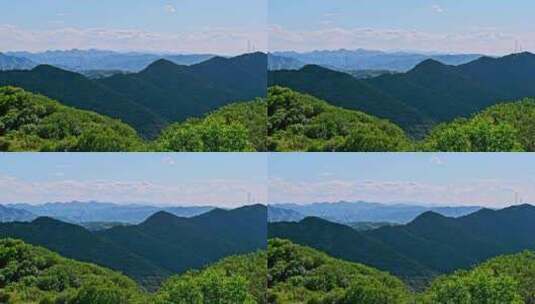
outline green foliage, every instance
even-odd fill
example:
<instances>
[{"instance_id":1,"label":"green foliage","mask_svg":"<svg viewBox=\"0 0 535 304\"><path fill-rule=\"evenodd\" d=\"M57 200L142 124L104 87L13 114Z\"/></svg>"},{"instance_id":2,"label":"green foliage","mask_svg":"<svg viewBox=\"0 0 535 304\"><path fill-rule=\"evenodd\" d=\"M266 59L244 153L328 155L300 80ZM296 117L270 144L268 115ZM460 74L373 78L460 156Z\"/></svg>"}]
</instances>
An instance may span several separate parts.
<instances>
[{"instance_id":1,"label":"green foliage","mask_svg":"<svg viewBox=\"0 0 535 304\"><path fill-rule=\"evenodd\" d=\"M112 151L136 151L144 149L141 140L133 129L119 121L104 117L95 113L68 108L43 96L29 93L17 88L3 86L0 90L0 150L7 151L101 151L105 152Z\"/></svg>"},{"instance_id":2,"label":"green foliage","mask_svg":"<svg viewBox=\"0 0 535 304\"><path fill-rule=\"evenodd\" d=\"M266 256L265 252L258 252L258 253L241 256L235 256L227 258L201 271L189 272L183 275L172 277L166 281L161 289L156 295L156 303L161 304L258 304L265 304L266 277L267 273Z\"/></svg>"},{"instance_id":3,"label":"green foliage","mask_svg":"<svg viewBox=\"0 0 535 304\"><path fill-rule=\"evenodd\" d=\"M441 277L434 281L426 292L421 297L421 303L475 304L528 303L526 304L535 303L535 252L527 251L522 253L494 258L484 263L470 271L460 271L448 276Z\"/></svg>"},{"instance_id":4,"label":"green foliage","mask_svg":"<svg viewBox=\"0 0 535 304\"><path fill-rule=\"evenodd\" d=\"M156 141L157 150L172 151L211 152L254 151L266 151L266 107L264 101L259 100L254 102L241 103L237 103L225 106L202 119L190 119L185 122L173 124L164 130L162 134Z\"/></svg>"},{"instance_id":5,"label":"green foliage","mask_svg":"<svg viewBox=\"0 0 535 304\"><path fill-rule=\"evenodd\" d=\"M282 304L287 303L328 304L348 304L352 303L367 304L398 304L409 303L410 294L401 281L390 275L360 264L347 262L335 259L310 248L297 245L285 240L277 239L270 239L268 245L268 302Z\"/></svg>"},{"instance_id":6,"label":"green foliage","mask_svg":"<svg viewBox=\"0 0 535 304\"><path fill-rule=\"evenodd\" d=\"M274 151L404 151L411 149L411 144L400 128L385 120L381 120L357 111L347 110L335 107L313 97L297 93L285 88L273 87L268 90L268 132L269 150Z\"/></svg>"},{"instance_id":7,"label":"green foliage","mask_svg":"<svg viewBox=\"0 0 535 304\"><path fill-rule=\"evenodd\" d=\"M131 127L118 121L95 113L73 109L62 105L43 96L29 93L21 89L3 86L0 90L0 151L64 151L85 152L148 151L227 152L250 151L266 151L266 104L260 100L254 102L238 103L225 106L202 119L191 118L185 122L173 124L163 131L160 137L153 142L144 142Z\"/></svg>"},{"instance_id":8,"label":"green foliage","mask_svg":"<svg viewBox=\"0 0 535 304\"><path fill-rule=\"evenodd\" d=\"M17 240L3 239L0 243L0 282L2 303L42 303L89 304L144 303L146 297L132 280L118 273L90 264L78 262L64 258L43 248L31 246Z\"/></svg>"}]
</instances>

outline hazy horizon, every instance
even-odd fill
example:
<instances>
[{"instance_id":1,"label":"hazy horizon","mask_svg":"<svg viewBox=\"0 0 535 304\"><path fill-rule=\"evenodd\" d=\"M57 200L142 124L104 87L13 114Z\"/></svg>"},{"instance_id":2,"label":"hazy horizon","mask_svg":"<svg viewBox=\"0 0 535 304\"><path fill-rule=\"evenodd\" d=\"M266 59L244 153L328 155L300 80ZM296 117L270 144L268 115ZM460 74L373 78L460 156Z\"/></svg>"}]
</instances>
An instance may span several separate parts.
<instances>
[{"instance_id":1,"label":"hazy horizon","mask_svg":"<svg viewBox=\"0 0 535 304\"><path fill-rule=\"evenodd\" d=\"M270 52L289 50L302 52L317 49L354 49L358 48L382 50L418 50L427 52L484 54L494 56L499 56L520 51L528 51L535 52L535 32L532 28L530 12L535 9L535 3L523 0L505 2L497 0L452 1L442 0L412 0L401 2L395 2L384 0L360 0L356 1L336 0L329 1L313 0L296 0L292 1L272 0L269 4L269 38L268 47Z\"/></svg>"},{"instance_id":2,"label":"hazy horizon","mask_svg":"<svg viewBox=\"0 0 535 304\"><path fill-rule=\"evenodd\" d=\"M267 200L266 187L267 181L266 158L264 154L213 153L207 154L199 153L98 153L30 153L16 154L2 153L0 157L0 204L20 203L38 204L47 202L94 201L121 204L152 202L161 206L177 206L183 204L194 206L237 207Z\"/></svg>"},{"instance_id":3,"label":"hazy horizon","mask_svg":"<svg viewBox=\"0 0 535 304\"><path fill-rule=\"evenodd\" d=\"M287 154L272 154L269 158L269 181L268 200L270 204L283 203L307 204L320 202L359 201L393 204L412 202L436 206L476 206L498 208L525 203L535 203L535 190L532 186L535 181L535 162L529 153L512 155L497 153L484 154L472 153L453 154L449 153L327 153L313 153L296 156L292 153Z\"/></svg>"},{"instance_id":4,"label":"hazy horizon","mask_svg":"<svg viewBox=\"0 0 535 304\"><path fill-rule=\"evenodd\" d=\"M29 1L2 1L2 8L10 14L4 14L0 27L0 52L21 51L39 52L48 49L108 49L124 51L178 53L215 53L223 55L233 55L250 51L253 47L257 50L267 50L267 34L265 30L267 19L267 0L252 1L242 0L231 0L223 2L204 0L159 0L155 1L143 0L134 2L122 0L108 2L98 1L73 2L68 0L33 0Z\"/></svg>"}]
</instances>

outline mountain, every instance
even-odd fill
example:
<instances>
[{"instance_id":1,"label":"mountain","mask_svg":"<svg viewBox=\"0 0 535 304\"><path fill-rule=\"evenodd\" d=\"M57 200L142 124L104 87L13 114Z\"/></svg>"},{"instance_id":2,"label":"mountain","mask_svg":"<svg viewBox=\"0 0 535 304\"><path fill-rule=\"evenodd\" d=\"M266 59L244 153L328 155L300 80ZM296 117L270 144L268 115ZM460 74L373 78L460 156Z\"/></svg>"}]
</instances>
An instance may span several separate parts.
<instances>
[{"instance_id":1,"label":"mountain","mask_svg":"<svg viewBox=\"0 0 535 304\"><path fill-rule=\"evenodd\" d=\"M34 68L37 64L30 60L29 59L12 56L1 53L0 54L0 71L5 70L25 70Z\"/></svg>"},{"instance_id":2,"label":"mountain","mask_svg":"<svg viewBox=\"0 0 535 304\"><path fill-rule=\"evenodd\" d=\"M131 74L119 74L96 80L99 84L113 89L117 92L140 105L150 109L169 122L181 121L191 117L198 116L233 102L250 100L266 96L266 80L265 69L267 57L261 53L254 53L230 58L215 57L201 63L189 66L180 66L166 60L158 60L139 73Z\"/></svg>"},{"instance_id":3,"label":"mountain","mask_svg":"<svg viewBox=\"0 0 535 304\"><path fill-rule=\"evenodd\" d=\"M150 293L122 274L96 265L65 258L44 248L30 245L19 240L0 239L0 255L2 263L9 267L2 267L2 290L1 295L3 303L86 303L91 304L104 303L127 304L162 303L215 303L219 301L226 303L245 303L266 304L266 293L267 259L265 251L239 256L230 256L199 270L193 270L185 274L171 276L154 293Z\"/></svg>"},{"instance_id":4,"label":"mountain","mask_svg":"<svg viewBox=\"0 0 535 304\"><path fill-rule=\"evenodd\" d=\"M267 212L266 207L257 205L230 210L216 209L192 218L181 218L163 211L154 214L141 224L132 226L117 227L97 232L98 235L136 254L156 263L163 268L176 273L182 272L190 268L197 268L226 256L231 255L251 252L265 248L267 230L266 223Z\"/></svg>"},{"instance_id":5,"label":"mountain","mask_svg":"<svg viewBox=\"0 0 535 304\"><path fill-rule=\"evenodd\" d=\"M18 88L8 87L0 87L0 151L26 152L33 151L64 152L68 151L72 152L87 151L97 152L128 151L142 151L144 145L134 129L119 121L94 113L75 109L60 104L43 96L30 93Z\"/></svg>"},{"instance_id":6,"label":"mountain","mask_svg":"<svg viewBox=\"0 0 535 304\"><path fill-rule=\"evenodd\" d=\"M306 217L296 211L287 209L279 208L268 205L268 222L296 222L300 221Z\"/></svg>"},{"instance_id":7,"label":"mountain","mask_svg":"<svg viewBox=\"0 0 535 304\"><path fill-rule=\"evenodd\" d=\"M135 205L131 204L125 205L121 205L112 203L90 202L75 202L57 203L47 203L39 205L19 204L12 204L7 206L30 212L38 216L50 217L64 221L80 224L90 222L116 222L130 224L138 224L144 221L153 214L159 211L165 211L180 217L193 217L211 210L215 207L206 206L176 207L160 207L145 205Z\"/></svg>"},{"instance_id":8,"label":"mountain","mask_svg":"<svg viewBox=\"0 0 535 304\"><path fill-rule=\"evenodd\" d=\"M41 94L58 101L65 105L92 111L122 120L132 126L144 137L153 139L169 122L175 122L202 115L232 102L252 100L266 95L266 75L267 55L260 53L252 53L231 58L215 57L201 63L188 66L179 65L164 59L157 60L138 73L114 74L109 77L100 77L96 79L90 79L80 74L48 65L41 65L29 71L8 71L0 72L0 86L16 86L32 92Z\"/></svg>"},{"instance_id":9,"label":"mountain","mask_svg":"<svg viewBox=\"0 0 535 304\"><path fill-rule=\"evenodd\" d=\"M181 65L189 65L198 63L214 57L214 55L206 54L161 54L139 53L134 52L124 53L102 50L82 50L74 49L72 50L52 50L38 53L22 52L9 52L7 54L35 62L38 64L43 64L55 66L64 69L77 72L83 72L93 70L115 70L131 72L138 72L145 68L151 63L160 59L166 59Z\"/></svg>"},{"instance_id":10,"label":"mountain","mask_svg":"<svg viewBox=\"0 0 535 304\"><path fill-rule=\"evenodd\" d=\"M30 221L36 218L36 215L32 214L32 213L25 210L15 208L7 207L3 205L0 205L0 222L14 222L16 221L21 222Z\"/></svg>"},{"instance_id":11,"label":"mountain","mask_svg":"<svg viewBox=\"0 0 535 304\"><path fill-rule=\"evenodd\" d=\"M346 73L331 70L315 65L307 65L301 69L294 71L290 70L270 71L268 74L268 82L269 86L279 86L286 87L298 92L308 94L326 101L335 106L355 110L361 111L367 114L390 120L405 129L411 129L414 133L418 128L423 128L430 123L426 116L417 109L406 104L392 95L388 95L369 84L366 80L360 80Z\"/></svg>"},{"instance_id":12,"label":"mountain","mask_svg":"<svg viewBox=\"0 0 535 304\"><path fill-rule=\"evenodd\" d=\"M399 277L413 281L423 281L436 274L433 270L423 265L417 260L403 255L379 240L368 237L365 233L359 232L352 228L344 225L330 222L319 218L309 217L297 223L282 222L269 224L268 233L268 238L276 238L287 239L297 244L308 246L326 253L334 257L349 261L361 263L385 271L387 271Z\"/></svg>"},{"instance_id":13,"label":"mountain","mask_svg":"<svg viewBox=\"0 0 535 304\"><path fill-rule=\"evenodd\" d=\"M29 244L41 246L67 257L86 262L90 262L122 272L138 281L148 284L161 281L164 277L168 276L171 272L160 267L155 263L144 258L77 225L66 223L51 218L41 217L33 221L28 223L17 222L0 224L0 238L14 238L23 240Z\"/></svg>"},{"instance_id":14,"label":"mountain","mask_svg":"<svg viewBox=\"0 0 535 304\"><path fill-rule=\"evenodd\" d=\"M320 217L332 221L341 223L370 222L386 222L400 224L407 223L413 220L419 215L428 211L432 211L446 216L457 217L469 214L477 211L482 208L476 206L444 207L430 207L418 205L404 204L394 204L390 205L384 204L359 201L358 202L317 203L302 205L288 203L286 204L273 204L272 207L293 211L306 216Z\"/></svg>"},{"instance_id":15,"label":"mountain","mask_svg":"<svg viewBox=\"0 0 535 304\"><path fill-rule=\"evenodd\" d=\"M268 247L268 295L269 303L287 304L294 303L331 303L335 304L352 303L389 303L408 304L411 296L407 287L398 279L391 275L365 265L343 261L329 256L311 248L298 245L286 240L276 239L270 239Z\"/></svg>"},{"instance_id":16,"label":"mountain","mask_svg":"<svg viewBox=\"0 0 535 304\"><path fill-rule=\"evenodd\" d=\"M29 71L8 71L0 72L0 86L14 86L22 88L33 93L40 94L60 102L61 104L79 109L93 111L113 118L117 118L134 127L142 134L157 134L158 130L165 125L165 121L160 117L147 108L129 99L116 91L97 82L89 79L80 74L60 69L52 66L45 65L41 65Z\"/></svg>"},{"instance_id":17,"label":"mountain","mask_svg":"<svg viewBox=\"0 0 535 304\"><path fill-rule=\"evenodd\" d=\"M67 257L100 265L123 272L150 289L154 289L165 278L171 274L184 272L190 269L203 267L220 259L231 255L254 252L265 248L267 231L266 222L267 212L265 206L255 205L229 210L215 209L207 213L190 218L182 218L163 211L155 213L141 224L125 226L116 226L109 229L92 232L80 226L45 217L41 217L29 223L16 222L0 224L0 238L17 238L31 244L45 247Z\"/></svg>"},{"instance_id":18,"label":"mountain","mask_svg":"<svg viewBox=\"0 0 535 304\"><path fill-rule=\"evenodd\" d=\"M270 223L268 229L270 237L286 238L295 242L324 251L333 256L351 261L362 263L396 274L418 288L434 274L452 272L459 269L465 269L496 256L535 249L535 242L532 232L535 228L535 207L530 205L520 205L498 210L482 209L471 214L456 218L447 217L431 211L422 214L407 225L387 226L372 230L359 232L346 226L315 218L309 218L297 223ZM410 262L415 263L418 267L404 268ZM367 256L361 252L362 248L369 248ZM382 245L374 247L370 247L370 242Z\"/></svg>"},{"instance_id":19,"label":"mountain","mask_svg":"<svg viewBox=\"0 0 535 304\"><path fill-rule=\"evenodd\" d=\"M301 62L298 60L293 58L274 55L270 53L268 55L268 69L269 71L278 70L292 70L299 69L305 66L306 64Z\"/></svg>"},{"instance_id":20,"label":"mountain","mask_svg":"<svg viewBox=\"0 0 535 304\"><path fill-rule=\"evenodd\" d=\"M406 73L387 74L376 77L351 81L347 74L318 67L311 68L306 66L298 71L272 71L269 75L270 85L279 85L318 97L334 105L346 108L359 110L369 114L388 119L398 124L413 136L419 138L426 134L430 126L460 117L467 117L487 107L509 100L515 100L535 96L535 90L531 84L535 81L535 55L530 53L519 53L498 58L482 57L471 62L455 66L447 65L432 59L424 60Z\"/></svg>"},{"instance_id":21,"label":"mountain","mask_svg":"<svg viewBox=\"0 0 535 304\"><path fill-rule=\"evenodd\" d=\"M292 52L274 52L273 56L282 57L299 61L305 64L311 64L320 65L331 69L342 70L386 70L400 72L404 72L413 68L419 63L428 59L436 60L445 64L456 65L467 63L483 56L478 54L423 54L407 52L387 52L361 49L353 50L339 49L341 50L320 50L302 53ZM290 65L279 68L282 69L291 69L295 68Z\"/></svg>"}]
</instances>

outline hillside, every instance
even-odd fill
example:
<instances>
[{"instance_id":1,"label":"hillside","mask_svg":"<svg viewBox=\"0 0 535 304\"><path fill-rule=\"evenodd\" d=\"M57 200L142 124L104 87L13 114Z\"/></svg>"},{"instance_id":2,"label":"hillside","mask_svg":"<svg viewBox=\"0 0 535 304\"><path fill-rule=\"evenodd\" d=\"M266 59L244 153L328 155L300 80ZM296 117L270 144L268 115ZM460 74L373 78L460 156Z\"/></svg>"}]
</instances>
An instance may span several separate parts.
<instances>
[{"instance_id":1,"label":"hillside","mask_svg":"<svg viewBox=\"0 0 535 304\"><path fill-rule=\"evenodd\" d=\"M0 87L0 151L113 151L138 151L143 149L141 140L133 129L119 121L90 112L74 109L60 104L43 96L30 93L18 88L8 87Z\"/></svg>"},{"instance_id":2,"label":"hillside","mask_svg":"<svg viewBox=\"0 0 535 304\"><path fill-rule=\"evenodd\" d=\"M310 248L297 245L285 240L277 239L270 239L268 247L268 302L277 304L296 303L331 303L335 304L350 303L368 304L375 303L395 303L399 304L410 303L410 293L400 280L386 273L375 270L365 265L338 260Z\"/></svg>"},{"instance_id":3,"label":"hillside","mask_svg":"<svg viewBox=\"0 0 535 304\"><path fill-rule=\"evenodd\" d=\"M98 264L124 273L152 290L166 277L173 273L180 273L192 268L203 267L229 255L248 253L265 248L267 229L265 222L267 215L266 206L249 206L231 210L215 209L204 214L189 218L181 218L163 211L157 212L141 224L128 226L120 225L109 229L92 232L80 226L63 222L50 218L42 217L28 223L17 222L0 224L0 238L16 238L35 245L39 245L55 251L67 257Z\"/></svg>"},{"instance_id":4,"label":"hillside","mask_svg":"<svg viewBox=\"0 0 535 304\"><path fill-rule=\"evenodd\" d=\"M265 251L241 256L231 256L201 270L190 270L187 274L173 276L167 280L157 292L150 294L144 291L130 279L116 272L94 265L65 258L46 249L26 244L21 241L3 238L0 242L0 263L9 266L0 268L0 302L5 303L58 303L75 304L79 303L98 304L133 304L152 303L159 304L202 303L215 303L220 300L224 303L265 304L265 300L267 268Z\"/></svg>"},{"instance_id":5,"label":"hillside","mask_svg":"<svg viewBox=\"0 0 535 304\"><path fill-rule=\"evenodd\" d=\"M535 152L535 99L523 99L525 100L509 103L504 103L492 106L468 119L458 119L452 122L442 124L432 129L429 135L422 142L419 149L426 151L478 152L499 152L520 151Z\"/></svg>"},{"instance_id":6,"label":"hillside","mask_svg":"<svg viewBox=\"0 0 535 304\"><path fill-rule=\"evenodd\" d=\"M297 244L308 246L326 253L334 257L348 261L361 263L393 274L408 281L420 283L435 275L434 271L421 264L418 260L405 256L381 241L368 236L363 232L359 232L349 226L333 223L317 218L307 218L298 223L289 223L285 222L275 223L270 223L268 230L268 238L278 238L287 239Z\"/></svg>"},{"instance_id":7,"label":"hillside","mask_svg":"<svg viewBox=\"0 0 535 304\"><path fill-rule=\"evenodd\" d=\"M270 151L356 151L403 151L410 150L410 142L401 129L385 120L378 119L361 112L342 109L330 105L311 96L298 93L286 88L272 87L268 93L268 143Z\"/></svg>"},{"instance_id":8,"label":"hillside","mask_svg":"<svg viewBox=\"0 0 535 304\"><path fill-rule=\"evenodd\" d=\"M297 223L270 223L268 229L270 237L286 238L295 242L321 250L336 257L355 262L363 263L395 274L409 283L415 288L419 288L435 274L452 272L458 269L466 269L495 256L535 249L532 232L535 228L535 207L530 205L521 205L498 210L483 209L468 215L457 218L449 218L433 212L425 212L407 225L387 226L372 230L359 232L346 226L315 218L309 218ZM401 265L408 265L416 260L418 267L409 267L405 270ZM382 245L370 247L369 243ZM366 251L362 248L373 248Z\"/></svg>"},{"instance_id":9,"label":"hillside","mask_svg":"<svg viewBox=\"0 0 535 304\"><path fill-rule=\"evenodd\" d=\"M296 303L321 303L344 304L348 303L371 304L383 303L388 304L400 303L423 304L459 304L463 303L480 304L489 303L530 304L535 300L533 284L535 277L535 253L527 251L513 255L501 256L488 260L469 270L459 270L452 274L438 277L424 290L418 293L410 291L401 281L385 272L381 272L368 266L336 259L311 248L297 245L286 240L270 239L268 250L268 269L269 273L268 290L268 301L273 304Z\"/></svg>"},{"instance_id":10,"label":"hillside","mask_svg":"<svg viewBox=\"0 0 535 304\"><path fill-rule=\"evenodd\" d=\"M269 73L269 85L279 85L323 99L331 104L345 108L358 110L382 118L386 118L397 124L413 137L422 138L432 125L463 117L468 117L486 108L508 100L517 100L529 97L535 97L535 90L532 85L535 80L535 55L530 53L520 53L497 58L484 57L459 65L448 65L433 59L423 61L405 73L387 74L371 78L358 80L344 73L317 66L306 66L299 70L289 70L273 71Z\"/></svg>"},{"instance_id":11,"label":"hillside","mask_svg":"<svg viewBox=\"0 0 535 304\"><path fill-rule=\"evenodd\" d=\"M396 98L382 92L369 84L364 80L360 80L346 73L331 70L318 66L312 65L308 65L296 71L290 70L270 71L268 74L268 85L286 87L298 92L312 95L317 98L322 99L335 106L341 107L346 109L357 110L380 118L387 119L414 133L420 129L425 128L430 122L424 114Z\"/></svg>"},{"instance_id":12,"label":"hillside","mask_svg":"<svg viewBox=\"0 0 535 304\"><path fill-rule=\"evenodd\" d=\"M147 286L155 286L167 276L171 274L171 272L162 268L155 263L144 258L122 247L91 232L80 226L66 223L49 218L42 217L28 223L21 223L17 222L0 224L0 238L11 238L20 239L30 244L41 246L54 251L66 257L86 262L94 263L123 273Z\"/></svg>"},{"instance_id":13,"label":"hillside","mask_svg":"<svg viewBox=\"0 0 535 304\"><path fill-rule=\"evenodd\" d=\"M215 261L225 256L250 252L265 248L266 224L265 226L266 208L262 206L251 206L225 211L227 210L216 209L198 216L190 218L180 218L165 212L158 212L139 225L117 227L97 232L97 235L155 263L161 267L175 273L179 273L191 268L198 268Z\"/></svg>"},{"instance_id":14,"label":"hillside","mask_svg":"<svg viewBox=\"0 0 535 304\"><path fill-rule=\"evenodd\" d=\"M120 274L101 267L64 258L46 249L29 245L17 240L3 239L0 242L0 261L2 265L10 265L0 269L0 283L1 287L0 296L2 303L86 303L101 304L108 303L127 304L146 303L146 298L139 287L130 279Z\"/></svg>"},{"instance_id":15,"label":"hillside","mask_svg":"<svg viewBox=\"0 0 535 304\"><path fill-rule=\"evenodd\" d=\"M0 86L16 86L32 92L42 94L65 105L92 111L115 118L120 119L134 128L145 138L154 138L169 123L181 121L191 117L197 117L233 102L250 100L266 96L266 76L267 56L262 53L253 53L230 58L214 57L198 64L183 66L164 59L157 60L140 72L126 74L122 73L96 79L90 79L80 74L47 65L41 65L29 71L8 71L0 72Z\"/></svg>"}]
</instances>

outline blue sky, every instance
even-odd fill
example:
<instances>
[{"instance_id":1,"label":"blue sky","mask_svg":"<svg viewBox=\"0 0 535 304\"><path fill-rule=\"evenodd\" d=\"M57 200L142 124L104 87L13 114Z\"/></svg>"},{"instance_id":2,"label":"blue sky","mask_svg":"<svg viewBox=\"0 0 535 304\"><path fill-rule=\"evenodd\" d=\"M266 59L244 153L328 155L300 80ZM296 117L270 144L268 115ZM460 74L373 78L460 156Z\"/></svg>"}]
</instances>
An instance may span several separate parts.
<instances>
[{"instance_id":1,"label":"blue sky","mask_svg":"<svg viewBox=\"0 0 535 304\"><path fill-rule=\"evenodd\" d=\"M22 1L0 0L1 8L0 17L0 51L13 50L27 50L36 51L48 49L93 48L127 51L150 51L167 52L237 54L247 51L247 39L261 49L266 47L267 0L228 0L224 1L204 0L138 0L134 1L120 0L107 1L93 0L26 0Z\"/></svg>"},{"instance_id":2,"label":"blue sky","mask_svg":"<svg viewBox=\"0 0 535 304\"><path fill-rule=\"evenodd\" d=\"M259 153L237 154L232 153L224 154L183 153L177 154L153 153L68 153L64 154L34 153L21 153L11 154L0 154L0 203L24 202L29 203L81 201L99 201L121 203L147 203L163 205L215 205L225 207L234 207L248 203L248 192L256 202L265 202L267 177L266 155Z\"/></svg>"},{"instance_id":3,"label":"blue sky","mask_svg":"<svg viewBox=\"0 0 535 304\"><path fill-rule=\"evenodd\" d=\"M269 19L270 27L269 46L270 50L289 50L293 49L303 51L315 49L360 48L391 50L412 50L498 54L509 53L514 50L516 39L527 50L535 51L535 22L532 15L535 10L535 2L527 0L409 0L403 1L381 0L269 0Z\"/></svg>"},{"instance_id":4,"label":"blue sky","mask_svg":"<svg viewBox=\"0 0 535 304\"><path fill-rule=\"evenodd\" d=\"M513 204L517 193L520 201L535 203L535 155L527 154L468 154L392 153L330 154L321 153L317 154L274 154L269 156L269 173L270 183L268 200L273 203L288 202L306 203L327 201L331 202L344 200L351 201L361 200L387 203L412 202L437 205L482 205L492 207L500 207Z\"/></svg>"}]
</instances>

